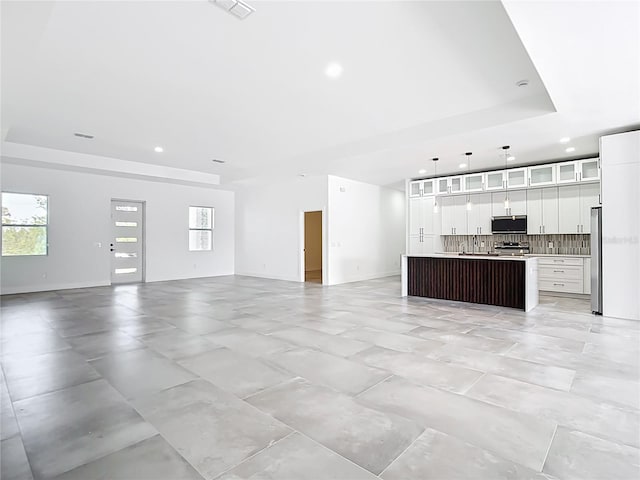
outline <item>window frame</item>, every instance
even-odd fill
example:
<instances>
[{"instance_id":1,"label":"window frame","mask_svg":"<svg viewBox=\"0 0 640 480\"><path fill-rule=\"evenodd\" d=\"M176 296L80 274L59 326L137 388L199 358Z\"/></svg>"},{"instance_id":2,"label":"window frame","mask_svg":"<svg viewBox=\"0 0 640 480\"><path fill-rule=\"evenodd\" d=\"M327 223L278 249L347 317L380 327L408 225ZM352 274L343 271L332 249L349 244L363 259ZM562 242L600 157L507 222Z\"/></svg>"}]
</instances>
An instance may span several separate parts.
<instances>
[{"instance_id":1,"label":"window frame","mask_svg":"<svg viewBox=\"0 0 640 480\"><path fill-rule=\"evenodd\" d=\"M213 243L213 232L215 224L214 216L215 214L215 208L211 206L197 205L189 205L188 210L188 223L190 216L191 210L192 208L209 209L211 212L211 228L193 228L188 224L188 230L189 238L192 231L206 231L210 232L210 238L211 240L209 249L200 249L196 250L192 249L191 248L190 242L188 246L188 251L193 252L211 252L214 250Z\"/></svg>"},{"instance_id":2,"label":"window frame","mask_svg":"<svg viewBox=\"0 0 640 480\"><path fill-rule=\"evenodd\" d=\"M32 196L46 197L46 224L5 224L2 222L1 227L3 231L5 227L32 227L44 228L45 232L45 253L41 254L29 254L7 255L3 253L2 245L0 245L0 258L21 257L44 257L49 255L49 236L50 214L50 195L41 193L29 193L14 191L10 191L0 190L0 204L4 206L1 196L4 194L27 195ZM2 233L2 244L4 244L4 233Z\"/></svg>"}]
</instances>

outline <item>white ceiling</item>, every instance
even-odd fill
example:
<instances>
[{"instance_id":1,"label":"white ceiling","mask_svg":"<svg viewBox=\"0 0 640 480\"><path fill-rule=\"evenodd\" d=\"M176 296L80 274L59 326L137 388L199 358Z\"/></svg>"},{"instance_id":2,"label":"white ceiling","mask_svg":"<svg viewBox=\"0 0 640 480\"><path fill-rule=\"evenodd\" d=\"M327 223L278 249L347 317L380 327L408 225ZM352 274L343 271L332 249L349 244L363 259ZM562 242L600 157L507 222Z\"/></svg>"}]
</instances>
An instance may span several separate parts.
<instances>
[{"instance_id":1,"label":"white ceiling","mask_svg":"<svg viewBox=\"0 0 640 480\"><path fill-rule=\"evenodd\" d=\"M327 173L382 185L401 185L402 178L417 177L420 167L432 174L431 156L441 157L437 173L455 172L465 151L474 151L471 169L501 166L500 145L511 144L516 165L569 158L557 139L570 135L576 158L597 153L599 135L640 126L640 10L638 2L492 2L248 1L257 11L242 22L205 0L192 1L68 2L2 2L2 126L6 141L220 174L223 184L240 185L276 177ZM345 68L342 77L332 80L323 75L327 63L337 61ZM74 137L73 132L94 134L93 141ZM515 84L520 79L529 79L529 86L520 89ZM223 166L210 161L214 157L227 161ZM157 144L165 149L161 155L152 150Z\"/></svg>"}]
</instances>

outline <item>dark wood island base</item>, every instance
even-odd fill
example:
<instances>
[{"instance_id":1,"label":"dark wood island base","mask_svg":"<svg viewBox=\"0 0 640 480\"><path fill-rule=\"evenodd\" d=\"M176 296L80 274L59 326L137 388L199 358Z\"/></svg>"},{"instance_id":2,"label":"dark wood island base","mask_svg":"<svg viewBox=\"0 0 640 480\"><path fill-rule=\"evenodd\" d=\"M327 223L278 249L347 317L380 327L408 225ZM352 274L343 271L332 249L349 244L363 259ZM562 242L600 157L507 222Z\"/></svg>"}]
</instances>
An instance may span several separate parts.
<instances>
[{"instance_id":1,"label":"dark wood island base","mask_svg":"<svg viewBox=\"0 0 640 480\"><path fill-rule=\"evenodd\" d=\"M535 258L483 257L465 257L454 255L425 255L421 256L403 256L403 295L416 296L509 307L529 311L538 304L537 286L537 263Z\"/></svg>"}]
</instances>

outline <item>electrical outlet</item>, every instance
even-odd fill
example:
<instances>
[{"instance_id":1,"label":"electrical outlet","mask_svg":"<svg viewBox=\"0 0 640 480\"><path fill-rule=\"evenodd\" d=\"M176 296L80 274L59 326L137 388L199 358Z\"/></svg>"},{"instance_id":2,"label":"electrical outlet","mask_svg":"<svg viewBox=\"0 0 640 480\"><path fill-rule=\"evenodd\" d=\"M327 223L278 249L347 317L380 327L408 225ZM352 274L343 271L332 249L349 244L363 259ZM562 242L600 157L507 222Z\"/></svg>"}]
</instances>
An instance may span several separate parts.
<instances>
[{"instance_id":1,"label":"electrical outlet","mask_svg":"<svg viewBox=\"0 0 640 480\"><path fill-rule=\"evenodd\" d=\"M553 243L554 242L550 241L548 243L548 248L553 248Z\"/></svg>"},{"instance_id":2,"label":"electrical outlet","mask_svg":"<svg viewBox=\"0 0 640 480\"><path fill-rule=\"evenodd\" d=\"M480 248L485 247L485 242L483 241L481 241L481 245L480 246L482 247Z\"/></svg>"}]
</instances>

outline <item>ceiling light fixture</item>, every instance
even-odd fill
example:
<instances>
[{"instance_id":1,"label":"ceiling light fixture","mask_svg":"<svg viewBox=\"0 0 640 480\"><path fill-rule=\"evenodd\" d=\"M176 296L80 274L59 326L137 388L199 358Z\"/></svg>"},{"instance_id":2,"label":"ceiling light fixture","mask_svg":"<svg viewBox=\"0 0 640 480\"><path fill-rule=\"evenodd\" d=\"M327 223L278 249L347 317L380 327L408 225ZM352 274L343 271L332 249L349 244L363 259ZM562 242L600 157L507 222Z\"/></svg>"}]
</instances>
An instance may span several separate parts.
<instances>
[{"instance_id":1,"label":"ceiling light fixture","mask_svg":"<svg viewBox=\"0 0 640 480\"><path fill-rule=\"evenodd\" d=\"M331 62L326 66L325 71L325 75L330 78L337 78L341 76L343 71L343 68L339 63L335 62Z\"/></svg>"},{"instance_id":2,"label":"ceiling light fixture","mask_svg":"<svg viewBox=\"0 0 640 480\"><path fill-rule=\"evenodd\" d=\"M434 167L434 181L433 179L434 185L434 194L435 192L435 185L437 181L436 176L437 178L437 163L439 159L440 158L434 157L432 160ZM438 208L437 197L438 196L434 195L434 199L433 212L436 213L438 212Z\"/></svg>"},{"instance_id":3,"label":"ceiling light fixture","mask_svg":"<svg viewBox=\"0 0 640 480\"><path fill-rule=\"evenodd\" d=\"M87 134L76 132L75 134L74 132L74 136L81 138L88 139L93 139L94 137L94 135Z\"/></svg>"},{"instance_id":4,"label":"ceiling light fixture","mask_svg":"<svg viewBox=\"0 0 640 480\"><path fill-rule=\"evenodd\" d=\"M511 155L512 156L508 156L507 159L507 161L513 161L517 158L516 157Z\"/></svg>"},{"instance_id":5,"label":"ceiling light fixture","mask_svg":"<svg viewBox=\"0 0 640 480\"><path fill-rule=\"evenodd\" d=\"M571 140L571 138L569 137L564 137L560 139L559 142L563 144L569 143Z\"/></svg>"},{"instance_id":6,"label":"ceiling light fixture","mask_svg":"<svg viewBox=\"0 0 640 480\"><path fill-rule=\"evenodd\" d=\"M466 163L460 163L459 166L460 169L462 169L468 166L467 165Z\"/></svg>"},{"instance_id":7,"label":"ceiling light fixture","mask_svg":"<svg viewBox=\"0 0 640 480\"><path fill-rule=\"evenodd\" d=\"M565 152L570 153L574 152L575 150L575 148L573 147L569 147L565 149Z\"/></svg>"},{"instance_id":8,"label":"ceiling light fixture","mask_svg":"<svg viewBox=\"0 0 640 480\"><path fill-rule=\"evenodd\" d=\"M472 152L466 152L465 154L467 157L468 173L470 173L470 165ZM471 195L467 194L467 199L466 208L469 212L472 208L472 205L470 196Z\"/></svg>"},{"instance_id":9,"label":"ceiling light fixture","mask_svg":"<svg viewBox=\"0 0 640 480\"><path fill-rule=\"evenodd\" d=\"M157 153L161 153L165 150L160 146L156 146L154 149L155 152Z\"/></svg>"},{"instance_id":10,"label":"ceiling light fixture","mask_svg":"<svg viewBox=\"0 0 640 480\"><path fill-rule=\"evenodd\" d=\"M255 11L255 9L241 0L210 0L210 1L237 18L242 20L246 18Z\"/></svg>"},{"instance_id":11,"label":"ceiling light fixture","mask_svg":"<svg viewBox=\"0 0 640 480\"><path fill-rule=\"evenodd\" d=\"M426 169L421 169L417 172L421 175L427 174L426 173Z\"/></svg>"},{"instance_id":12,"label":"ceiling light fixture","mask_svg":"<svg viewBox=\"0 0 640 480\"><path fill-rule=\"evenodd\" d=\"M505 214L508 214L509 204L509 200L507 186L507 179L504 180L505 195L504 206L505 210ZM506 171L509 156L509 152L510 146L506 145L508 146L503 146L502 149L504 151L505 161L505 169ZM507 172L505 171L505 176L507 176Z\"/></svg>"}]
</instances>

